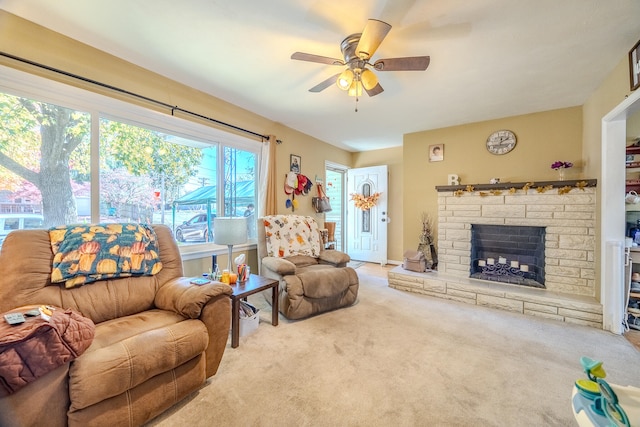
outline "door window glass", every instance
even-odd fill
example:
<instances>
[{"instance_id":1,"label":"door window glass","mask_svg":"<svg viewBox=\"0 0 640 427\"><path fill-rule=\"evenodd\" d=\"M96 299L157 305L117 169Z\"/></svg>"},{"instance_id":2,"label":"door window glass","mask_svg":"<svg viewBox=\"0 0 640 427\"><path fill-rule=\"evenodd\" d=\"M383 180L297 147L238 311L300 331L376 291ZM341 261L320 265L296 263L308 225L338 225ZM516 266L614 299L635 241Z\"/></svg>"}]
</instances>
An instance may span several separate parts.
<instances>
[{"instance_id":1,"label":"door window glass","mask_svg":"<svg viewBox=\"0 0 640 427\"><path fill-rule=\"evenodd\" d=\"M371 233L371 214L370 210L366 209L367 210L361 210L361 231L364 233ZM371 196L371 186L369 183L365 183L362 187L362 194L365 198Z\"/></svg>"}]
</instances>

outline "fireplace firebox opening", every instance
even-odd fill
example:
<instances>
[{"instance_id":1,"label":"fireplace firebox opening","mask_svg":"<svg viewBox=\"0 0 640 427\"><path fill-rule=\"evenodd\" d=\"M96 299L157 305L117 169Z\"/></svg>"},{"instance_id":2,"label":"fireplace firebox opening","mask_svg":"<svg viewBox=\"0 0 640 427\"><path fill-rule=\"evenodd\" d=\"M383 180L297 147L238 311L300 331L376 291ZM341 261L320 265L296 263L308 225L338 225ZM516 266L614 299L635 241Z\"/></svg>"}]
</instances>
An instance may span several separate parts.
<instances>
[{"instance_id":1,"label":"fireplace firebox opening","mask_svg":"<svg viewBox=\"0 0 640 427\"><path fill-rule=\"evenodd\" d=\"M470 277L478 279L487 280L540 288L545 288L544 281L546 227L471 224L471 254Z\"/></svg>"}]
</instances>

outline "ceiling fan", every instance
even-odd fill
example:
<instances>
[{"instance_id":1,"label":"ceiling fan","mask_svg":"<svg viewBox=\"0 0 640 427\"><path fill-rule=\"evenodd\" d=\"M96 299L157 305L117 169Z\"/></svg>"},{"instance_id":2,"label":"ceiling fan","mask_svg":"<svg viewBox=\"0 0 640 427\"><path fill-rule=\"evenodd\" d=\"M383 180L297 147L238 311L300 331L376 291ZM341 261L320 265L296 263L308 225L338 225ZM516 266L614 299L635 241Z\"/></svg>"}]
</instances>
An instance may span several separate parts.
<instances>
[{"instance_id":1,"label":"ceiling fan","mask_svg":"<svg viewBox=\"0 0 640 427\"><path fill-rule=\"evenodd\" d=\"M300 52L296 52L291 55L291 59L332 65L347 66L344 70L309 89L310 92L319 92L336 83L339 88L347 92L351 96L359 97L364 89L370 97L384 92L373 70L378 71L425 71L430 63L430 56L422 56L378 59L372 65L370 61L375 52L391 29L391 24L375 19L369 19L362 33L355 33L345 38L340 45L344 60Z\"/></svg>"}]
</instances>

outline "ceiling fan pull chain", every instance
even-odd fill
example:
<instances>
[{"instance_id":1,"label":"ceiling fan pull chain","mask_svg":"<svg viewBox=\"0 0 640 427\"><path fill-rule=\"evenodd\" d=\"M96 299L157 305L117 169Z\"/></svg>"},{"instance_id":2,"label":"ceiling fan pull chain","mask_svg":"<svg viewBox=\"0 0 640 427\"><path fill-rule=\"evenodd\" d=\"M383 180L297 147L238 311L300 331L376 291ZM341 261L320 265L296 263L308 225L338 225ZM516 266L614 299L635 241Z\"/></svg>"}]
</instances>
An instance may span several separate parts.
<instances>
[{"instance_id":1,"label":"ceiling fan pull chain","mask_svg":"<svg viewBox=\"0 0 640 427\"><path fill-rule=\"evenodd\" d=\"M360 89L361 85L360 72L356 72L358 73L355 73L355 81L356 87L355 96L356 104L355 108L355 112L358 112L358 103L359 99L358 90Z\"/></svg>"}]
</instances>

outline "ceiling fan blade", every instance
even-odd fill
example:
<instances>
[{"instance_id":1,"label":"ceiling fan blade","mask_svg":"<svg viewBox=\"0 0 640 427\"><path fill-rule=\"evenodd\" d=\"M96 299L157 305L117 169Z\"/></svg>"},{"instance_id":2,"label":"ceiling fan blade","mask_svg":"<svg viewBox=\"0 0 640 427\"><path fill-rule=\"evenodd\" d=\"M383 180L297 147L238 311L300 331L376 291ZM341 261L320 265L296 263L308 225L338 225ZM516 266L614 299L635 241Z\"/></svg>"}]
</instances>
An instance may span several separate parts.
<instances>
[{"instance_id":1,"label":"ceiling fan blade","mask_svg":"<svg viewBox=\"0 0 640 427\"><path fill-rule=\"evenodd\" d=\"M363 59L368 59L372 57L379 46L391 29L391 25L382 21L373 19L369 19L362 33L356 49L356 54Z\"/></svg>"},{"instance_id":2,"label":"ceiling fan blade","mask_svg":"<svg viewBox=\"0 0 640 427\"><path fill-rule=\"evenodd\" d=\"M365 87L365 90L370 97L372 97L379 94L384 91L384 90L380 84L379 83L371 89L367 90Z\"/></svg>"},{"instance_id":3,"label":"ceiling fan blade","mask_svg":"<svg viewBox=\"0 0 640 427\"><path fill-rule=\"evenodd\" d=\"M332 76L320 83L310 89L309 88L309 92L319 92L325 89L333 84L335 84L338 77L342 73L338 73L338 74Z\"/></svg>"},{"instance_id":4,"label":"ceiling fan blade","mask_svg":"<svg viewBox=\"0 0 640 427\"><path fill-rule=\"evenodd\" d=\"M323 56L316 55L300 52L296 52L291 55L291 59L312 62L333 65L345 65L344 61L339 59L331 58Z\"/></svg>"},{"instance_id":5,"label":"ceiling fan blade","mask_svg":"<svg viewBox=\"0 0 640 427\"><path fill-rule=\"evenodd\" d=\"M377 60L373 65L374 69L378 71L422 71L426 70L430 63L430 56L418 56L416 57L390 58Z\"/></svg>"}]
</instances>

